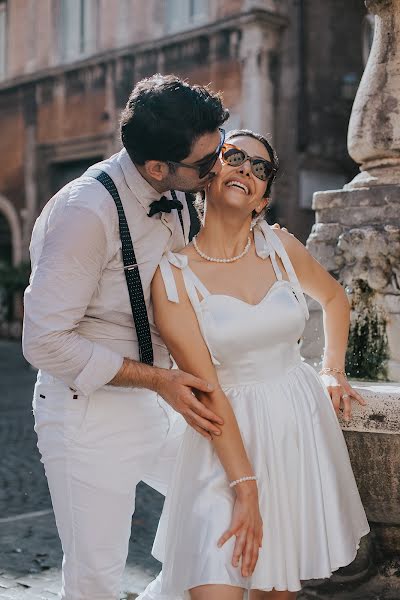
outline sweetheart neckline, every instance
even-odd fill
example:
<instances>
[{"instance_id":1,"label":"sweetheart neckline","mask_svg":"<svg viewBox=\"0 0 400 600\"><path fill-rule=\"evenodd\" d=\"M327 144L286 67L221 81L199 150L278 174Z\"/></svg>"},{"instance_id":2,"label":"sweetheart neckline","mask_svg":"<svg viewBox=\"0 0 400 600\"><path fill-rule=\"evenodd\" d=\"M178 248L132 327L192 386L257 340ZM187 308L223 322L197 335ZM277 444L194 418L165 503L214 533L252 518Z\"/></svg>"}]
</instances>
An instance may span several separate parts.
<instances>
[{"instance_id":1,"label":"sweetheart neckline","mask_svg":"<svg viewBox=\"0 0 400 600\"><path fill-rule=\"evenodd\" d=\"M200 301L200 305L201 304L210 297L222 297L231 299L235 300L252 308L256 308L260 306L269 296L272 291L280 284L291 284L290 280L276 280L270 287L266 293L263 297L257 304L253 304L245 301L238 297L227 294L216 294L210 293L204 297Z\"/></svg>"}]
</instances>

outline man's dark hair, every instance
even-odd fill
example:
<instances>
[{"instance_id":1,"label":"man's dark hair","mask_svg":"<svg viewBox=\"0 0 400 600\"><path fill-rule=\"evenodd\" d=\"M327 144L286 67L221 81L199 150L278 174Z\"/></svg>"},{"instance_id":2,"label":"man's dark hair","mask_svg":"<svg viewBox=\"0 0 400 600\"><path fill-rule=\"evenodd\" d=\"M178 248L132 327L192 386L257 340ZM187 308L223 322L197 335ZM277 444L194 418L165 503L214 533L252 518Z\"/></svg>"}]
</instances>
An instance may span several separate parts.
<instances>
[{"instance_id":1,"label":"man's dark hair","mask_svg":"<svg viewBox=\"0 0 400 600\"><path fill-rule=\"evenodd\" d=\"M183 161L190 153L194 142L203 134L213 132L229 118L229 111L223 107L221 95L212 91L207 87L196 85L190 85L176 76L156 74L137 83L130 96L126 106L122 113L120 123L121 139L130 157L135 164L143 165L147 160L174 161Z\"/></svg>"},{"instance_id":2,"label":"man's dark hair","mask_svg":"<svg viewBox=\"0 0 400 600\"><path fill-rule=\"evenodd\" d=\"M270 162L272 163L276 170L273 175L269 178L264 195L266 198L270 196L272 185L276 177L279 166L279 160L276 152L269 142L267 138L261 134L252 131L248 129L238 129L229 131L226 137L227 142L233 138L240 137L250 137L255 139L261 142L265 147L270 157Z\"/></svg>"}]
</instances>

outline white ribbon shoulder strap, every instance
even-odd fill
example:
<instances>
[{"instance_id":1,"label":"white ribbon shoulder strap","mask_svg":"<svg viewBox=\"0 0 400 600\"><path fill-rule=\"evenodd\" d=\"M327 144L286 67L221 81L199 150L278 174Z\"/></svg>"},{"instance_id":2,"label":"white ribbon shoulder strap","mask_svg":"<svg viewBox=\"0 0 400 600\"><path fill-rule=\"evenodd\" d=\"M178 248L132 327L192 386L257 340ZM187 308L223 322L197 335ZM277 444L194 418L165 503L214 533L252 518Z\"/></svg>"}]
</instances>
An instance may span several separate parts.
<instances>
[{"instance_id":1,"label":"white ribbon shoulder strap","mask_svg":"<svg viewBox=\"0 0 400 600\"><path fill-rule=\"evenodd\" d=\"M163 278L168 300L175 303L179 303L179 297L173 272L171 266L172 265L181 270L186 291L195 313L198 321L200 330L210 354L211 359L214 365L220 365L219 361L214 357L208 342L204 325L203 312L203 307L200 301L198 291L204 299L210 294L205 287L189 268L188 261L188 257L185 255L168 251L163 256L160 262L160 270Z\"/></svg>"},{"instance_id":2,"label":"white ribbon shoulder strap","mask_svg":"<svg viewBox=\"0 0 400 600\"><path fill-rule=\"evenodd\" d=\"M293 290L299 303L303 310L306 319L310 318L307 303L301 286L289 257L280 239L266 221L263 221L256 226L262 231L266 241L271 247L271 260L272 258L272 249L278 255L282 262L289 279L292 285Z\"/></svg>"}]
</instances>

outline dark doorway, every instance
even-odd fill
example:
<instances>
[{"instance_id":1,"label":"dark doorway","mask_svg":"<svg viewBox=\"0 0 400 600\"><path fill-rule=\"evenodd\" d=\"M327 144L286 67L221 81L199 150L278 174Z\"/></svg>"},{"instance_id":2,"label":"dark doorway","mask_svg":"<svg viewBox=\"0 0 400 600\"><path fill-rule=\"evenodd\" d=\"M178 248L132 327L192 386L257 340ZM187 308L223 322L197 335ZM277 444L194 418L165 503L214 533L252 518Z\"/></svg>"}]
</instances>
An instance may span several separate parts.
<instances>
[{"instance_id":1,"label":"dark doorway","mask_svg":"<svg viewBox=\"0 0 400 600\"><path fill-rule=\"evenodd\" d=\"M0 212L0 263L10 265L12 262L12 241L11 230L8 221L3 213Z\"/></svg>"},{"instance_id":2,"label":"dark doorway","mask_svg":"<svg viewBox=\"0 0 400 600\"><path fill-rule=\"evenodd\" d=\"M104 159L102 156L95 156L91 158L52 164L51 169L50 183L51 185L51 195L53 195L68 183L81 175L92 165Z\"/></svg>"},{"instance_id":3,"label":"dark doorway","mask_svg":"<svg viewBox=\"0 0 400 600\"><path fill-rule=\"evenodd\" d=\"M0 322L8 321L12 318L13 300L13 296L8 286L4 284L4 280L2 286L2 278L7 277L6 272L12 264L12 236L10 227L7 219L4 214L0 212ZM3 277L1 272L3 267Z\"/></svg>"}]
</instances>

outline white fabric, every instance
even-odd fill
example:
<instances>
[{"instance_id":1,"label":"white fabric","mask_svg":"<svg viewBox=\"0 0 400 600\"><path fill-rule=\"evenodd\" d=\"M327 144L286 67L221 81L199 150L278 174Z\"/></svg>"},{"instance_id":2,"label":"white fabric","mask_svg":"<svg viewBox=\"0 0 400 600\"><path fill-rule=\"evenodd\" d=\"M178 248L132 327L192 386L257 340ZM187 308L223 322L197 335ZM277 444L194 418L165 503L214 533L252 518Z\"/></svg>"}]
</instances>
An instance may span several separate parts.
<instances>
[{"instance_id":1,"label":"white fabric","mask_svg":"<svg viewBox=\"0 0 400 600\"><path fill-rule=\"evenodd\" d=\"M25 356L29 362L84 394L89 394L108 383L120 369L124 357L139 359L137 340L123 267L117 212L113 199L101 183L89 177L81 177L63 188L48 203L34 226L30 248L32 264L32 274L30 284L25 293L25 312L23 336L23 348ZM148 218L149 204L161 196L139 173L124 149L120 153L96 165L110 175L118 189L128 222L139 267L150 323L156 366L169 367L170 361L168 353L155 327L150 297L150 284L165 249L180 250L185 243L177 211ZM190 219L184 194L177 192L184 207L183 214L186 236L190 227Z\"/></svg>"},{"instance_id":2,"label":"white fabric","mask_svg":"<svg viewBox=\"0 0 400 600\"><path fill-rule=\"evenodd\" d=\"M297 591L301 588L300 580L329 577L333 571L353 561L361 538L369 529L352 471L344 438L329 396L318 375L301 360L298 343L303 331L308 312L305 300L293 268L280 240L267 225L261 224L256 233L256 247L260 255L280 257L290 281L278 280L258 305L251 305L232 297L209 294L200 301L201 310L196 309L211 355L215 357L219 381L234 409L246 448L258 479L261 512L264 524L264 542L253 577L245 579L231 564L234 540L230 540L222 549L217 549L217 540L229 526L235 494L210 443L191 428L186 428L152 552L163 564L162 598L180 597L190 588L206 584L227 584L247 588ZM182 257L168 253L164 259L163 276L167 273L166 260L180 266L184 275L190 279L190 267ZM167 290L172 293L170 273L166 279ZM274 268L280 270L275 259ZM140 598L147 600L146 593Z\"/></svg>"},{"instance_id":3,"label":"white fabric","mask_svg":"<svg viewBox=\"0 0 400 600\"><path fill-rule=\"evenodd\" d=\"M135 487L141 479L164 494L176 456L184 421L155 393L144 390L103 388L89 395L76 394L60 381L42 372L35 387L33 406L38 443L48 482L58 529L64 553L63 566L63 583L61 595L62 600L117 600L120 596L120 580L125 564L135 502Z\"/></svg>"}]
</instances>

